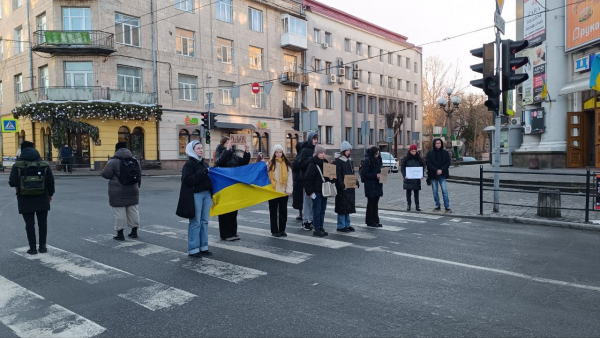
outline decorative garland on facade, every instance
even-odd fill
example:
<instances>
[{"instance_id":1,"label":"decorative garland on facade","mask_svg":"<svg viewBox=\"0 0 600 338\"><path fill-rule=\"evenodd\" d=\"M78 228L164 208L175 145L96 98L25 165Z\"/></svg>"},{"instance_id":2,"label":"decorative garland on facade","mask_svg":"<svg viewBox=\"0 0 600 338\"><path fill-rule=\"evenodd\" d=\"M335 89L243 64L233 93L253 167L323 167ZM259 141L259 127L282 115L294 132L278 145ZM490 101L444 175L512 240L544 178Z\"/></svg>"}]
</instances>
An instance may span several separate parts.
<instances>
[{"instance_id":1,"label":"decorative garland on facade","mask_svg":"<svg viewBox=\"0 0 600 338\"><path fill-rule=\"evenodd\" d=\"M56 149L61 149L68 141L67 136L70 131L80 132L87 133L93 141L97 141L99 138L99 128L95 127L88 123L68 120L64 119L55 119L50 123L51 129L51 137L53 145Z\"/></svg>"}]
</instances>

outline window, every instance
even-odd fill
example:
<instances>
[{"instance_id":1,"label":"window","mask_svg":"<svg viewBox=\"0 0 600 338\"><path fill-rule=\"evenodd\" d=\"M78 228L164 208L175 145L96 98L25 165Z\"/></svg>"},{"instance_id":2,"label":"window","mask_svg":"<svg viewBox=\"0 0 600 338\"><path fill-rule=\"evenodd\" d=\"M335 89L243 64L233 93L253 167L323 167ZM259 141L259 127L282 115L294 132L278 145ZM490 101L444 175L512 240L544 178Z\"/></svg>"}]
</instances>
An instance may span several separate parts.
<instances>
[{"instance_id":1,"label":"window","mask_svg":"<svg viewBox=\"0 0 600 338\"><path fill-rule=\"evenodd\" d=\"M393 55L392 53L388 53L388 63L391 65L393 65Z\"/></svg>"},{"instance_id":2,"label":"window","mask_svg":"<svg viewBox=\"0 0 600 338\"><path fill-rule=\"evenodd\" d=\"M93 86L93 66L92 62L65 62L65 85L68 87L88 87Z\"/></svg>"},{"instance_id":3,"label":"window","mask_svg":"<svg viewBox=\"0 0 600 338\"><path fill-rule=\"evenodd\" d=\"M232 55L233 41L221 38L217 38L217 56L218 62L228 64L232 64Z\"/></svg>"},{"instance_id":4,"label":"window","mask_svg":"<svg viewBox=\"0 0 600 338\"><path fill-rule=\"evenodd\" d=\"M322 136L323 134L324 136L323 131L323 127L324 126L320 125L318 127L318 135ZM322 144L323 142L322 143L323 138L321 137L319 137L318 140L318 144Z\"/></svg>"},{"instance_id":5,"label":"window","mask_svg":"<svg viewBox=\"0 0 600 338\"><path fill-rule=\"evenodd\" d=\"M402 90L402 81L403 80L399 79L397 81L397 88L398 90Z\"/></svg>"},{"instance_id":6,"label":"window","mask_svg":"<svg viewBox=\"0 0 600 338\"><path fill-rule=\"evenodd\" d=\"M418 67L417 62L414 62L414 72L417 73L418 71Z\"/></svg>"},{"instance_id":7,"label":"window","mask_svg":"<svg viewBox=\"0 0 600 338\"><path fill-rule=\"evenodd\" d=\"M369 46L367 47L368 51L368 57L372 57L373 55L373 47L371 46Z\"/></svg>"},{"instance_id":8,"label":"window","mask_svg":"<svg viewBox=\"0 0 600 338\"><path fill-rule=\"evenodd\" d=\"M406 143L404 144L409 145L412 143L411 140L411 131L407 131Z\"/></svg>"},{"instance_id":9,"label":"window","mask_svg":"<svg viewBox=\"0 0 600 338\"><path fill-rule=\"evenodd\" d=\"M384 60L384 52L385 54L384 50L380 50L380 61L383 62Z\"/></svg>"},{"instance_id":10,"label":"window","mask_svg":"<svg viewBox=\"0 0 600 338\"><path fill-rule=\"evenodd\" d=\"M414 112L413 116L414 120L418 120L418 107L416 104L414 107Z\"/></svg>"},{"instance_id":11,"label":"window","mask_svg":"<svg viewBox=\"0 0 600 338\"><path fill-rule=\"evenodd\" d=\"M217 20L223 21L228 23L232 23L232 0L217 0L216 5L216 9L217 11L216 16Z\"/></svg>"},{"instance_id":12,"label":"window","mask_svg":"<svg viewBox=\"0 0 600 338\"><path fill-rule=\"evenodd\" d=\"M369 108L368 113L371 114L375 114L376 109L377 105L377 99L374 97L370 97L369 100Z\"/></svg>"},{"instance_id":13,"label":"window","mask_svg":"<svg viewBox=\"0 0 600 338\"><path fill-rule=\"evenodd\" d=\"M350 67L346 66L345 69L345 78L348 80L352 80L353 78L353 76L352 67Z\"/></svg>"},{"instance_id":14,"label":"window","mask_svg":"<svg viewBox=\"0 0 600 338\"><path fill-rule=\"evenodd\" d=\"M4 59L4 46L3 41L0 37L0 61Z\"/></svg>"},{"instance_id":15,"label":"window","mask_svg":"<svg viewBox=\"0 0 600 338\"><path fill-rule=\"evenodd\" d=\"M140 22L139 18L128 16L123 14L115 13L115 25L116 39L117 43L139 47L141 39L140 36L141 32L140 27Z\"/></svg>"},{"instance_id":16,"label":"window","mask_svg":"<svg viewBox=\"0 0 600 338\"><path fill-rule=\"evenodd\" d=\"M414 84L414 91L413 92L414 94L418 94L418 85L416 84Z\"/></svg>"},{"instance_id":17,"label":"window","mask_svg":"<svg viewBox=\"0 0 600 338\"><path fill-rule=\"evenodd\" d=\"M235 104L235 103L234 99L232 95L232 91L234 84L233 82L219 80L218 84L219 88L219 103L222 105L227 105L231 106Z\"/></svg>"},{"instance_id":18,"label":"window","mask_svg":"<svg viewBox=\"0 0 600 338\"><path fill-rule=\"evenodd\" d=\"M142 69L140 68L129 67L117 65L117 78L118 90L132 92L142 92Z\"/></svg>"},{"instance_id":19,"label":"window","mask_svg":"<svg viewBox=\"0 0 600 338\"><path fill-rule=\"evenodd\" d=\"M410 81L406 81L406 90L407 92L411 92L411 85Z\"/></svg>"},{"instance_id":20,"label":"window","mask_svg":"<svg viewBox=\"0 0 600 338\"><path fill-rule=\"evenodd\" d=\"M179 96L179 100L188 101L198 101L198 89L197 91L198 83L198 78L195 76L185 75L179 74L178 79Z\"/></svg>"},{"instance_id":21,"label":"window","mask_svg":"<svg viewBox=\"0 0 600 338\"><path fill-rule=\"evenodd\" d=\"M190 141L190 135L188 130L186 129L181 129L179 132L179 158L182 159L187 159L188 157L186 153L186 149L187 145Z\"/></svg>"},{"instance_id":22,"label":"window","mask_svg":"<svg viewBox=\"0 0 600 338\"><path fill-rule=\"evenodd\" d=\"M413 114L413 103L409 102L407 103L406 104L406 110L407 116L408 118L412 118Z\"/></svg>"},{"instance_id":23,"label":"window","mask_svg":"<svg viewBox=\"0 0 600 338\"><path fill-rule=\"evenodd\" d=\"M23 91L23 85L22 78L22 74L19 74L14 76L14 87L15 101L18 101L19 97L19 93L22 93Z\"/></svg>"},{"instance_id":24,"label":"window","mask_svg":"<svg viewBox=\"0 0 600 338\"><path fill-rule=\"evenodd\" d=\"M47 20L45 12L44 14L40 15L36 18L36 22L37 30L39 31L43 31L47 30ZM42 44L45 43L45 38L44 34L40 34L39 36L38 34L38 44Z\"/></svg>"},{"instance_id":25,"label":"window","mask_svg":"<svg viewBox=\"0 0 600 338\"><path fill-rule=\"evenodd\" d=\"M393 89L394 87L394 79L392 77L388 77L388 88Z\"/></svg>"},{"instance_id":26,"label":"window","mask_svg":"<svg viewBox=\"0 0 600 338\"><path fill-rule=\"evenodd\" d=\"M369 131L369 137L368 144L372 145L373 143L374 145L373 139L374 131L375 130L371 129Z\"/></svg>"},{"instance_id":27,"label":"window","mask_svg":"<svg viewBox=\"0 0 600 338\"><path fill-rule=\"evenodd\" d=\"M352 111L353 105L353 95L350 93L346 93L345 102L345 110L349 112Z\"/></svg>"},{"instance_id":28,"label":"window","mask_svg":"<svg viewBox=\"0 0 600 338\"><path fill-rule=\"evenodd\" d=\"M174 0L175 2L175 8L181 10L191 12L193 12L194 8L194 0Z\"/></svg>"},{"instance_id":29,"label":"window","mask_svg":"<svg viewBox=\"0 0 600 338\"><path fill-rule=\"evenodd\" d=\"M331 73L331 67L332 63L326 61L325 64L325 70L327 75L330 75Z\"/></svg>"},{"instance_id":30,"label":"window","mask_svg":"<svg viewBox=\"0 0 600 338\"><path fill-rule=\"evenodd\" d=\"M333 92L331 91L325 91L325 97L326 109L333 109L334 106L333 101Z\"/></svg>"},{"instance_id":31,"label":"window","mask_svg":"<svg viewBox=\"0 0 600 338\"><path fill-rule=\"evenodd\" d=\"M325 133L326 139L326 144L333 144L333 127L331 126L326 126L326 135Z\"/></svg>"},{"instance_id":32,"label":"window","mask_svg":"<svg viewBox=\"0 0 600 338\"><path fill-rule=\"evenodd\" d=\"M252 69L258 70L262 70L262 61L263 49L261 48L256 47L252 46L249 46L249 67Z\"/></svg>"},{"instance_id":33,"label":"window","mask_svg":"<svg viewBox=\"0 0 600 338\"><path fill-rule=\"evenodd\" d=\"M22 26L18 26L14 31L14 40L17 40L14 42L15 48L15 55L22 53L24 51L23 34Z\"/></svg>"},{"instance_id":34,"label":"window","mask_svg":"<svg viewBox=\"0 0 600 338\"><path fill-rule=\"evenodd\" d=\"M346 53L347 52L351 52L351 43L350 39L345 38L347 39L344 40L344 45Z\"/></svg>"},{"instance_id":35,"label":"window","mask_svg":"<svg viewBox=\"0 0 600 338\"><path fill-rule=\"evenodd\" d=\"M252 107L254 108L258 108L265 109L266 107L266 94L263 86L260 86L260 92L256 94L252 93L253 99Z\"/></svg>"},{"instance_id":36,"label":"window","mask_svg":"<svg viewBox=\"0 0 600 338\"><path fill-rule=\"evenodd\" d=\"M249 29L253 31L262 33L263 29L262 15L262 11L249 7L248 13L249 21Z\"/></svg>"},{"instance_id":37,"label":"window","mask_svg":"<svg viewBox=\"0 0 600 338\"><path fill-rule=\"evenodd\" d=\"M296 66L297 60L296 56L284 54L284 70L287 71L295 72L296 70Z\"/></svg>"},{"instance_id":38,"label":"window","mask_svg":"<svg viewBox=\"0 0 600 338\"><path fill-rule=\"evenodd\" d=\"M379 136L379 140L380 142L384 142L385 140L384 131L383 129L379 129L379 133L378 131Z\"/></svg>"},{"instance_id":39,"label":"window","mask_svg":"<svg viewBox=\"0 0 600 338\"><path fill-rule=\"evenodd\" d=\"M3 86L1 80L0 83L0 107L3 103Z\"/></svg>"},{"instance_id":40,"label":"window","mask_svg":"<svg viewBox=\"0 0 600 338\"><path fill-rule=\"evenodd\" d=\"M345 140L349 142L353 141L352 140L352 128L350 127L346 127L345 130Z\"/></svg>"},{"instance_id":41,"label":"window","mask_svg":"<svg viewBox=\"0 0 600 338\"><path fill-rule=\"evenodd\" d=\"M406 69L410 69L410 58L406 58Z\"/></svg>"},{"instance_id":42,"label":"window","mask_svg":"<svg viewBox=\"0 0 600 338\"><path fill-rule=\"evenodd\" d=\"M321 30L317 29L314 29L313 36L314 42L320 44L321 44Z\"/></svg>"},{"instance_id":43,"label":"window","mask_svg":"<svg viewBox=\"0 0 600 338\"><path fill-rule=\"evenodd\" d=\"M314 64L314 71L317 73L322 73L321 64L321 60L319 59L315 59Z\"/></svg>"},{"instance_id":44,"label":"window","mask_svg":"<svg viewBox=\"0 0 600 338\"><path fill-rule=\"evenodd\" d=\"M185 56L194 57L195 45L195 34L193 31L185 30L180 28L176 28L176 54Z\"/></svg>"},{"instance_id":45,"label":"window","mask_svg":"<svg viewBox=\"0 0 600 338\"><path fill-rule=\"evenodd\" d=\"M327 32L325 32L325 43L326 43L330 46L332 46L332 37L331 33Z\"/></svg>"},{"instance_id":46,"label":"window","mask_svg":"<svg viewBox=\"0 0 600 338\"><path fill-rule=\"evenodd\" d=\"M372 73L370 72L368 72L368 84L372 84Z\"/></svg>"},{"instance_id":47,"label":"window","mask_svg":"<svg viewBox=\"0 0 600 338\"><path fill-rule=\"evenodd\" d=\"M294 108L298 108L298 100L297 91L290 91L288 90L285 92L286 96L286 102L290 107Z\"/></svg>"},{"instance_id":48,"label":"window","mask_svg":"<svg viewBox=\"0 0 600 338\"><path fill-rule=\"evenodd\" d=\"M379 113L380 115L384 115L386 111L386 99L384 98L380 98L379 101L379 106L378 104L379 109Z\"/></svg>"},{"instance_id":49,"label":"window","mask_svg":"<svg viewBox=\"0 0 600 338\"><path fill-rule=\"evenodd\" d=\"M405 114L406 112L406 102L404 101L398 101L398 110L401 114ZM410 112L408 112L407 117L408 118L410 118Z\"/></svg>"},{"instance_id":50,"label":"window","mask_svg":"<svg viewBox=\"0 0 600 338\"><path fill-rule=\"evenodd\" d=\"M39 67L38 72L38 86L40 89L44 88L44 89L49 87L49 70L47 65L45 66Z\"/></svg>"},{"instance_id":51,"label":"window","mask_svg":"<svg viewBox=\"0 0 600 338\"><path fill-rule=\"evenodd\" d=\"M282 19L283 29L284 33L289 33L300 36L306 39L307 35L307 21L291 16L287 16Z\"/></svg>"},{"instance_id":52,"label":"window","mask_svg":"<svg viewBox=\"0 0 600 338\"><path fill-rule=\"evenodd\" d=\"M63 30L71 31L84 30L91 30L90 9L88 8L74 8L65 7L63 10Z\"/></svg>"},{"instance_id":53,"label":"window","mask_svg":"<svg viewBox=\"0 0 600 338\"><path fill-rule=\"evenodd\" d=\"M380 86L384 87L385 85L385 78L382 74L380 77Z\"/></svg>"},{"instance_id":54,"label":"window","mask_svg":"<svg viewBox=\"0 0 600 338\"><path fill-rule=\"evenodd\" d=\"M22 5L22 0L13 0L13 9L16 10L16 9L21 7Z\"/></svg>"},{"instance_id":55,"label":"window","mask_svg":"<svg viewBox=\"0 0 600 338\"><path fill-rule=\"evenodd\" d=\"M357 128L357 143L359 144L363 144L363 141L362 128Z\"/></svg>"},{"instance_id":56,"label":"window","mask_svg":"<svg viewBox=\"0 0 600 338\"><path fill-rule=\"evenodd\" d=\"M362 44L360 42L356 42L356 54L358 55L362 55Z\"/></svg>"},{"instance_id":57,"label":"window","mask_svg":"<svg viewBox=\"0 0 600 338\"><path fill-rule=\"evenodd\" d=\"M402 67L402 56L398 55L397 56L397 66Z\"/></svg>"},{"instance_id":58,"label":"window","mask_svg":"<svg viewBox=\"0 0 600 338\"><path fill-rule=\"evenodd\" d=\"M365 111L365 100L366 100L365 96L361 95L360 94L357 98L358 102L357 103L357 109L359 113L364 113Z\"/></svg>"},{"instance_id":59,"label":"window","mask_svg":"<svg viewBox=\"0 0 600 338\"><path fill-rule=\"evenodd\" d=\"M317 108L321 108L321 100L322 90L318 89L315 89L315 107Z\"/></svg>"}]
</instances>

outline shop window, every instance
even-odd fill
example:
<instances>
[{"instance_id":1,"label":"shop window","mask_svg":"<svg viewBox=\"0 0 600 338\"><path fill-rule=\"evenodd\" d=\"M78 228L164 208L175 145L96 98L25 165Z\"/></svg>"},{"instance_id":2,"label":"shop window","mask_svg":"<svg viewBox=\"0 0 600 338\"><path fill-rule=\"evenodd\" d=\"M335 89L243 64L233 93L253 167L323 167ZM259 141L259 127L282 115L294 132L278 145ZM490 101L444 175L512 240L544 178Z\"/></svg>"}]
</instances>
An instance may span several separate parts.
<instances>
[{"instance_id":1,"label":"shop window","mask_svg":"<svg viewBox=\"0 0 600 338\"><path fill-rule=\"evenodd\" d=\"M182 159L187 159L186 151L186 147L187 145L190 141L190 134L188 130L186 129L181 129L179 132L179 158Z\"/></svg>"},{"instance_id":2,"label":"shop window","mask_svg":"<svg viewBox=\"0 0 600 338\"><path fill-rule=\"evenodd\" d=\"M253 149L254 155L257 155L260 150L261 141L261 137L260 133L256 132L253 135L252 139ZM265 155L267 155L266 153Z\"/></svg>"},{"instance_id":3,"label":"shop window","mask_svg":"<svg viewBox=\"0 0 600 338\"><path fill-rule=\"evenodd\" d=\"M123 126L119 128L118 133L118 142L124 142L128 144L129 145L130 140L130 136L131 136L129 128L125 126Z\"/></svg>"},{"instance_id":4,"label":"shop window","mask_svg":"<svg viewBox=\"0 0 600 338\"><path fill-rule=\"evenodd\" d=\"M288 132L287 137L286 147L287 149L287 153L293 153L294 148L294 144L292 134L289 134Z\"/></svg>"},{"instance_id":5,"label":"shop window","mask_svg":"<svg viewBox=\"0 0 600 338\"><path fill-rule=\"evenodd\" d=\"M260 151L265 155L263 156L268 156L269 154L269 135L268 133L264 133L264 134L261 138L261 146Z\"/></svg>"},{"instance_id":6,"label":"shop window","mask_svg":"<svg viewBox=\"0 0 600 338\"><path fill-rule=\"evenodd\" d=\"M144 153L144 130L140 127L136 127L131 134L129 148L132 152L134 157L137 159L143 159L145 154Z\"/></svg>"},{"instance_id":7,"label":"shop window","mask_svg":"<svg viewBox=\"0 0 600 338\"><path fill-rule=\"evenodd\" d=\"M190 138L190 142L195 140L200 142L201 140L200 131L199 129L195 129L192 133Z\"/></svg>"}]
</instances>

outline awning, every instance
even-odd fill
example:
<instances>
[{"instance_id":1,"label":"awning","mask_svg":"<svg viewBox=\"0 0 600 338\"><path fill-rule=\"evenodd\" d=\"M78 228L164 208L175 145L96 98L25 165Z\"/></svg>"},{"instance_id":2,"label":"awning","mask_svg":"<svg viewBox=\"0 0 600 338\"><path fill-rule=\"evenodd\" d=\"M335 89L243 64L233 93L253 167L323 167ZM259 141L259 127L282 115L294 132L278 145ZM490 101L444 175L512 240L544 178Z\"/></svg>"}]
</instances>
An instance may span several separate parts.
<instances>
[{"instance_id":1,"label":"awning","mask_svg":"<svg viewBox=\"0 0 600 338\"><path fill-rule=\"evenodd\" d=\"M221 122L217 122L219 121L215 122L216 127L220 129L232 129L239 130L250 129L254 130L257 128L252 124L235 123Z\"/></svg>"},{"instance_id":2,"label":"awning","mask_svg":"<svg viewBox=\"0 0 600 338\"><path fill-rule=\"evenodd\" d=\"M589 79L584 79L576 81L575 81L568 83L561 88L559 94L560 95L566 95L571 93L585 91L590 89L589 84Z\"/></svg>"}]
</instances>

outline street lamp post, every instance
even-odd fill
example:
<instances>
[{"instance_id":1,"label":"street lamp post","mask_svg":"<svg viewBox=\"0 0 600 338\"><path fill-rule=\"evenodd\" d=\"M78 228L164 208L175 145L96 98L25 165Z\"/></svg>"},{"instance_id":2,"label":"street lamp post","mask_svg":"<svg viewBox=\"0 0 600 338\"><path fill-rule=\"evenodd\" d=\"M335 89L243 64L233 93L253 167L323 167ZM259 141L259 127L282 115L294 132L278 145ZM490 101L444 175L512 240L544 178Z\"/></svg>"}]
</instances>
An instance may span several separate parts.
<instances>
[{"instance_id":1,"label":"street lamp post","mask_svg":"<svg viewBox=\"0 0 600 338\"><path fill-rule=\"evenodd\" d=\"M448 124L447 129L446 137L447 137L446 143L449 149L452 150L452 135L454 131L452 121L452 116L453 112L457 110L459 107L461 99L457 96L452 96L453 90L452 88L446 88L446 93L447 97L442 97L438 98L437 102L442 110L444 111L447 117Z\"/></svg>"}]
</instances>

